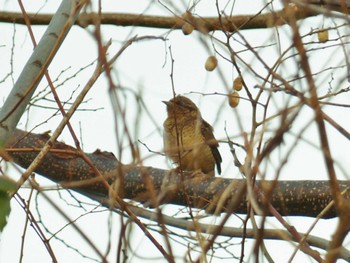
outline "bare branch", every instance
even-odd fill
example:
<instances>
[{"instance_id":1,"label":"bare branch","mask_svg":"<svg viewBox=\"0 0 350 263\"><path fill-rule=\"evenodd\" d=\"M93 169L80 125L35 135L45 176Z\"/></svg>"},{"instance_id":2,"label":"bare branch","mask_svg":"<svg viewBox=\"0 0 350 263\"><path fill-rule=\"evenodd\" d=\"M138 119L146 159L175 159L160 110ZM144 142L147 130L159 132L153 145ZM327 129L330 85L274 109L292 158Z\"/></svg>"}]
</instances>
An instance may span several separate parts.
<instances>
[{"instance_id":1,"label":"bare branch","mask_svg":"<svg viewBox=\"0 0 350 263\"><path fill-rule=\"evenodd\" d=\"M181 181L181 176L171 172L171 183L178 186L167 194L173 196L167 199L167 203L200 208L208 208L207 212L224 212L234 202L238 204L232 211L243 214L247 212L246 198L245 194L237 195L243 188L245 193L246 181L242 180L207 177L192 177L188 173L185 181ZM107 198L109 193L104 184L74 148L63 143L55 142L52 147L53 151L48 153L41 164L37 167L36 172L56 182L60 183L63 187ZM282 215L297 216L307 216L316 217L333 199L328 181L279 181L272 194L271 203ZM150 167L123 165L116 159L112 153L97 151L85 155L102 175L111 186L122 172L124 178L123 197L147 203L151 194L142 174L146 173L152 181L154 189L159 194L162 190L163 179L169 175L169 171ZM2 156L12 157L14 162L23 167L28 167L38 154L36 150L42 148L50 136L46 134L35 134L17 130L12 136L8 146L14 149L7 149L7 154L2 152ZM257 183L262 192L267 191L277 183L273 181L262 181ZM333 206L323 217L328 219L337 215ZM221 195L225 191L226 200L223 205L221 199L219 209L216 205ZM349 185L349 181L338 181L340 188L344 189ZM350 194L346 193L343 198L350 199ZM262 197L257 196L260 203ZM230 189L229 194L226 189Z\"/></svg>"},{"instance_id":2,"label":"bare branch","mask_svg":"<svg viewBox=\"0 0 350 263\"><path fill-rule=\"evenodd\" d=\"M233 32L237 30L251 29L268 28L281 25L286 24L292 15L297 19L302 19L320 14L310 9L289 9L287 10L283 10L276 12L261 14L257 14L241 15L229 17L224 17L220 19L216 17L197 17L183 18L179 16L168 17L164 16L155 16L134 14L116 13L102 13L100 17L95 13L85 13L80 15L75 23L82 27L86 27L89 25L95 25L97 20L98 20L100 24L105 24L121 26L136 26L153 28L176 29L181 29L185 22L192 24L194 28L203 32L208 32L218 30L223 30ZM22 13L8 12L0 12L0 22L23 24L25 23ZM31 25L47 25L53 16L50 14L27 14L30 20Z\"/></svg>"}]
</instances>

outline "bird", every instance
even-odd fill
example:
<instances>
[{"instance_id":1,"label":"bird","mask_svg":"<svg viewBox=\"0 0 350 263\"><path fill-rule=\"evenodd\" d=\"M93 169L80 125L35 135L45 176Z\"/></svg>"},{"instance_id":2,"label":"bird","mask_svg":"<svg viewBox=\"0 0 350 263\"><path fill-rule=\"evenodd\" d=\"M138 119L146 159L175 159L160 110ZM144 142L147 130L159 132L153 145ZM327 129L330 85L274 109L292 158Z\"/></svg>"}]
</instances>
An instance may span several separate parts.
<instances>
[{"instance_id":1,"label":"bird","mask_svg":"<svg viewBox=\"0 0 350 263\"><path fill-rule=\"evenodd\" d=\"M217 140L215 139L212 126L202 118L200 110L189 98L179 95L168 101L161 101L166 104L167 113L167 117L163 124L164 130L163 136L164 144L164 151L166 156L179 166L177 167L183 171L200 172L210 176L215 176L215 164L220 175L222 158L218 149L219 145Z\"/></svg>"}]
</instances>

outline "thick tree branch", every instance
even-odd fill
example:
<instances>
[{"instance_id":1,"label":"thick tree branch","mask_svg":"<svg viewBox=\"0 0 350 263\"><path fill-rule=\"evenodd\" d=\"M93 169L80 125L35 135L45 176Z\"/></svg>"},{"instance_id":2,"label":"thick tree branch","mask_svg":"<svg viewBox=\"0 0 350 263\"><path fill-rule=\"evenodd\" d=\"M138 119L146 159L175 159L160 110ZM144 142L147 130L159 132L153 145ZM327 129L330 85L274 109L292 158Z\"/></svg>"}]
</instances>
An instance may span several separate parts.
<instances>
[{"instance_id":1,"label":"thick tree branch","mask_svg":"<svg viewBox=\"0 0 350 263\"><path fill-rule=\"evenodd\" d=\"M123 165L111 153L97 151L86 155L111 186L118 185L119 181L124 183L113 190L123 189L117 192L122 197L144 202L149 202L155 196L159 197L163 195L172 197L162 201L178 205L202 208L206 207L208 211L224 212L233 202L237 203L233 212L240 213L247 213L245 194L237 194L244 192L246 186L245 180L199 177L184 176L165 170L149 167L139 167L132 165ZM85 193L108 197L108 192L100 178L96 176L91 168L79 155L75 148L60 142L56 142L41 164L35 171L40 174L60 184L64 187ZM274 190L271 201L272 205L283 215L296 216L308 216L315 217L333 200L328 181L280 181ZM7 150L1 154L7 158L12 157L13 161L23 167L27 167L34 159L42 147L49 138L49 134L37 134L16 130L7 145ZM266 189L275 184L271 181L257 182L260 189ZM324 217L328 218L337 216L333 207ZM349 185L349 181L339 181L340 189L344 189ZM164 178L170 178L168 183L164 188ZM350 194L346 193L346 198L350 200ZM154 190L150 191L150 182ZM122 175L124 180L118 180Z\"/></svg>"}]
</instances>

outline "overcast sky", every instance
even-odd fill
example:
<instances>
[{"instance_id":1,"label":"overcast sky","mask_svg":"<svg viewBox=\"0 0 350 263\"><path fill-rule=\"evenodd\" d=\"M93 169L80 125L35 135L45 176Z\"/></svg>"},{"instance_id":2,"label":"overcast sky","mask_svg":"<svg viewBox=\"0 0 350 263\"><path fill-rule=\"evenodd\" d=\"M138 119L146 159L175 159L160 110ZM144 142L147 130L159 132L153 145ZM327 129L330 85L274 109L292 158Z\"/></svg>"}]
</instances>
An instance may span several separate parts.
<instances>
[{"instance_id":1,"label":"overcast sky","mask_svg":"<svg viewBox=\"0 0 350 263\"><path fill-rule=\"evenodd\" d=\"M174 60L173 76L176 93L185 95L192 99L201 110L203 118L213 125L217 139L226 140L225 126L232 140L243 144L242 132L248 132L251 127L251 106L244 93L239 93L242 97L236 113L228 105L226 95L237 75L230 63L218 55L219 63L218 69L209 73L203 68L206 58L215 53L214 46L224 58L229 58L229 53L219 44L196 32L186 37L180 31L149 28L123 27L102 25L103 41L113 40L108 52L112 57L127 39L134 36L161 36L167 40L149 39L132 44L117 61L113 69L113 76L116 84L125 89L124 93L127 122L135 143L139 140L147 145L153 152L163 152L162 125L166 117L165 107L161 101L170 99L172 94L170 49ZM62 101L76 96L91 75L95 65L89 65L97 59L97 48L92 26L85 29L74 26L48 69L51 77L59 87L58 92ZM78 112L73 117L71 123L80 137L85 151L91 152L98 148L118 155L115 126L120 127L121 122L116 124L109 94L107 81L104 74L96 83ZM48 195L74 219L80 217L78 223L102 251L106 251L110 240L112 249L108 259L115 262L115 250L119 228L119 217L101 208L95 213L87 213L97 205L76 193L76 197L93 205L85 205L87 211L77 208L67 192L50 191ZM26 26L0 23L0 100L5 100L33 49ZM326 180L328 177L319 148L318 135L314 125L309 125L281 173L280 180ZM335 88L344 88L348 86L343 50L348 50L348 46L331 48L331 44L339 44L337 30L329 31L332 41L325 44L328 48L310 52L309 57L314 72L319 72L316 83L320 94L327 94L330 81ZM284 26L278 29L240 31L244 37L270 66L274 64L283 50L291 44L289 26ZM19 262L21 238L26 216L15 199L11 204L12 210L8 224L1 237L0 248L0 262ZM167 2L141 1L103 1L103 12L140 13L162 15L172 15L164 5L179 15L186 10L187 4L179 3L175 7ZM94 251L68 226L58 237L67 243L53 239L51 244L55 249L59 262L93 262L67 246L75 247L90 257L97 259ZM22 118L19 127L28 130L38 126L33 132L42 132L55 129L61 119L60 114L42 123L54 113L55 109L44 109L34 106ZM349 179L349 141L327 125L339 179ZM267 178L274 179L276 166L295 142L296 134L314 119L311 110L303 109L296 125L286 137L285 147L271 157L270 164L265 166ZM232 45L237 50L242 50L241 56L247 64L240 63L241 69L253 94L257 94L255 87L263 82L254 76L248 67L252 67L260 74L267 74L262 64L238 42L242 40L238 35ZM29 226L26 236L23 262L49 262L50 258L36 234ZM134 225L131 240L135 255L129 262L143 262L142 257L162 259L159 253ZM39 196L39 212L46 227L55 232L67 223ZM167 169L174 167L160 154L150 153L144 146L139 144L144 165ZM60 1L22 1L28 13L54 13ZM223 158L223 177L240 178L240 173L232 163L232 156L226 143L220 143L220 151ZM301 33L305 34L316 28L333 26L344 22L319 16L307 19L301 25ZM283 242L266 241L275 262L282 262L292 254L292 246ZM265 4L254 1L237 1L233 14L254 14ZM326 107L326 113L350 130L350 117L346 108ZM321 220L312 234L328 239L338 220ZM279 70L287 80L299 72L295 58L289 58ZM215 1L207 1L196 6L195 12L202 16L216 16ZM314 220L308 218L286 218L302 232L307 230ZM270 114L293 102L277 95L270 105ZM20 12L17 2L0 0L0 10ZM121 161L126 164L132 161L129 144L124 140ZM303 40L315 48L323 47L317 42L317 35L306 36ZM174 243L175 251L182 263L186 247ZM32 26L38 42L47 26ZM140 94L147 108L138 109L133 94ZM60 139L73 146L73 140L66 129ZM55 186L52 182L37 176L36 178L42 186L49 187ZM39 99L35 104L56 107L54 102ZM21 175L10 167L7 174L16 180ZM219 1L221 9L228 13L232 7L225 2ZM280 227L278 222L272 219L267 222L267 227ZM44 79L39 86L36 95L48 87ZM27 198L31 190L23 188L19 192L23 198ZM307 259L300 251L295 258L296 263ZM348 103L350 95L344 94L337 102ZM236 226L242 225L239 220L232 218L229 224ZM169 214L177 213L177 206L165 209ZM231 248L235 255L239 255L240 245L236 245ZM294 83L302 90L306 89L304 81ZM279 123L272 123L266 128L273 131ZM220 222L218 218L207 218L208 223ZM340 34L349 34L348 29L340 28ZM248 241L246 253L247 257L252 243ZM214 36L223 40L223 34L218 32ZM244 159L244 152L238 150L239 157ZM141 116L138 125L134 125L137 116ZM278 3L274 0L274 8L279 9ZM322 71L333 66L334 70ZM350 246L350 239L343 245ZM244 129L239 129L238 120ZM11 77L4 77L12 71ZM232 243L240 243L239 238ZM233 262L231 257L226 262ZM69 200L69 206L64 200ZM53 98L48 94L47 99Z\"/></svg>"}]
</instances>

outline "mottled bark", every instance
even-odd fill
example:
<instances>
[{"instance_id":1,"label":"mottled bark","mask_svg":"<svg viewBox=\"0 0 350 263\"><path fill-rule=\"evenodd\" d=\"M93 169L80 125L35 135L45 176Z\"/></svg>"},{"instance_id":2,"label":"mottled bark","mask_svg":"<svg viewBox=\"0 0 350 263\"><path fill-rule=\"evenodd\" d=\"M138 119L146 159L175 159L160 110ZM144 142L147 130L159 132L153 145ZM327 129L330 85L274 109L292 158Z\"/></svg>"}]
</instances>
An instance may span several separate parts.
<instances>
[{"instance_id":1,"label":"mottled bark","mask_svg":"<svg viewBox=\"0 0 350 263\"><path fill-rule=\"evenodd\" d=\"M164 170L151 167L140 167L133 165L124 165L119 162L112 153L97 150L93 153L85 153L85 155L98 170L110 186L114 182L119 181L119 187L114 187L122 197L139 201L152 203L152 196L154 200L185 206L198 207L204 207L209 211L222 212L231 207L234 202L234 213L247 213L245 189L247 182L243 179L225 179L217 177L192 176L187 173L179 174L175 171ZM60 184L64 187L85 193L108 197L109 192L101 178L97 176L91 167L81 156L76 149L61 142L56 142L51 150L46 156L42 164L37 167L36 172L41 175ZM271 200L272 205L283 215L296 216L309 216L314 217L318 215L332 199L331 193L328 181L280 181L274 186L276 181L258 181L257 185L261 190L274 188ZM1 154L11 156L14 162L23 167L29 166L48 139L49 134L37 134L16 130L7 144L6 151ZM333 217L337 215L333 207L324 217ZM349 181L339 181L342 190L349 185ZM346 198L350 198L349 193Z\"/></svg>"}]
</instances>

